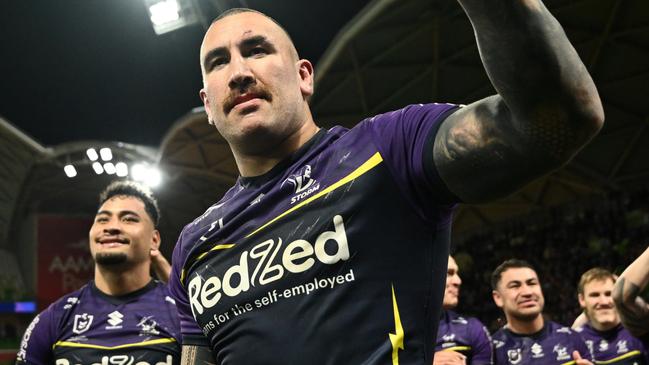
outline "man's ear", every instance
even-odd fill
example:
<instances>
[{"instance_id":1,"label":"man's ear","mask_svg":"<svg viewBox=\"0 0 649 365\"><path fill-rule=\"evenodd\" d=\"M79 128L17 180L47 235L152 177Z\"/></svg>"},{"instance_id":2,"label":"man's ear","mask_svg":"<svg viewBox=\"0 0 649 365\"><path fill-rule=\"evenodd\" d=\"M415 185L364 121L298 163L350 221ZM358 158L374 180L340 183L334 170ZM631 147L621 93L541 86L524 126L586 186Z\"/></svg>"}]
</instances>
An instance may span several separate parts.
<instances>
[{"instance_id":1,"label":"man's ear","mask_svg":"<svg viewBox=\"0 0 649 365\"><path fill-rule=\"evenodd\" d=\"M313 95L314 89L314 70L311 62L305 59L297 60L297 67L298 73L300 80L300 89L303 96L306 99Z\"/></svg>"},{"instance_id":2,"label":"man's ear","mask_svg":"<svg viewBox=\"0 0 649 365\"><path fill-rule=\"evenodd\" d=\"M583 294L579 293L578 296L578 300L581 308L584 309L585 309L586 305L585 300L585 298Z\"/></svg>"},{"instance_id":3,"label":"man's ear","mask_svg":"<svg viewBox=\"0 0 649 365\"><path fill-rule=\"evenodd\" d=\"M500 308L504 307L503 306L503 303L502 298L500 294L497 290L492 290L492 297L496 305Z\"/></svg>"},{"instance_id":4,"label":"man's ear","mask_svg":"<svg viewBox=\"0 0 649 365\"><path fill-rule=\"evenodd\" d=\"M154 230L152 235L151 248L152 249L159 250L159 249L161 242L161 238L160 234L158 230Z\"/></svg>"},{"instance_id":5,"label":"man's ear","mask_svg":"<svg viewBox=\"0 0 649 365\"><path fill-rule=\"evenodd\" d=\"M207 97L207 93L203 87L199 92L199 95L204 106L204 108L208 118L208 123L214 125L213 119L211 115L211 112L209 98Z\"/></svg>"}]
</instances>

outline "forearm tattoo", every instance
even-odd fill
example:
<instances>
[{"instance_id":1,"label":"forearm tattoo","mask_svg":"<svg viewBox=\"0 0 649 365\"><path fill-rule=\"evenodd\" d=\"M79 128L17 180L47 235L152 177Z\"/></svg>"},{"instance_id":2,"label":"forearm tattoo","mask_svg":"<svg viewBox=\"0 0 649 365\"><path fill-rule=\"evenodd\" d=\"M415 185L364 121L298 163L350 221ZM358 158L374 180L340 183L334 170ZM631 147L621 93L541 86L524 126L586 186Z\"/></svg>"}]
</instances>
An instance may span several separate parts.
<instances>
[{"instance_id":1,"label":"forearm tattoo","mask_svg":"<svg viewBox=\"0 0 649 365\"><path fill-rule=\"evenodd\" d=\"M183 346L182 351L181 361L181 365L216 365L216 363L211 352L208 347L196 346Z\"/></svg>"},{"instance_id":2,"label":"forearm tattoo","mask_svg":"<svg viewBox=\"0 0 649 365\"><path fill-rule=\"evenodd\" d=\"M649 332L649 308L645 302L639 296L641 289L640 287L631 282L626 282L624 277L620 277L617 284L614 289L615 291L614 296L616 300L617 309L621 320L624 326L635 336L641 336Z\"/></svg>"}]
</instances>

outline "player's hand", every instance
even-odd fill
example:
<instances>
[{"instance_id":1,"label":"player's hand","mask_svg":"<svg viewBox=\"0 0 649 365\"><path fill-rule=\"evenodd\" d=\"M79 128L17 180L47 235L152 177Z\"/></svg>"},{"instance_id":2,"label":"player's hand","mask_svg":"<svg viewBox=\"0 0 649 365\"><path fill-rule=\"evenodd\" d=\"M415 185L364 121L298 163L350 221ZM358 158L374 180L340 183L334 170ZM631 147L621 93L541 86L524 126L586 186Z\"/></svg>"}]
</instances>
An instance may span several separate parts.
<instances>
[{"instance_id":1,"label":"player's hand","mask_svg":"<svg viewBox=\"0 0 649 365\"><path fill-rule=\"evenodd\" d=\"M150 252L151 261L151 265L154 272L158 279L166 283L169 281L171 270L171 266L170 264L158 249L154 249L152 248Z\"/></svg>"},{"instance_id":2,"label":"player's hand","mask_svg":"<svg viewBox=\"0 0 649 365\"><path fill-rule=\"evenodd\" d=\"M466 365L466 356L458 352L450 350L444 350L435 352L434 356L433 365Z\"/></svg>"},{"instance_id":3,"label":"player's hand","mask_svg":"<svg viewBox=\"0 0 649 365\"><path fill-rule=\"evenodd\" d=\"M573 351L572 355L576 365L593 365L593 363L586 359L583 359L578 351L574 350L576 351Z\"/></svg>"}]
</instances>

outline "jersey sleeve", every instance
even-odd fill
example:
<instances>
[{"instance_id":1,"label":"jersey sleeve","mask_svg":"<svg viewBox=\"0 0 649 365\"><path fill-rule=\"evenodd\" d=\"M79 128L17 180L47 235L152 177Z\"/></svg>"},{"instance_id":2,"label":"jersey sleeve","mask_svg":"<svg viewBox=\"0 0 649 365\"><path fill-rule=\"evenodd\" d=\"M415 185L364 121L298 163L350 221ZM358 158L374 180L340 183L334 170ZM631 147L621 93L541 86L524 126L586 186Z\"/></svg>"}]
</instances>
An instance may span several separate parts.
<instances>
[{"instance_id":1,"label":"jersey sleeve","mask_svg":"<svg viewBox=\"0 0 649 365\"><path fill-rule=\"evenodd\" d=\"M54 319L52 305L35 317L27 328L23 336L17 356L16 365L28 364L41 365L51 365L53 361L52 347L56 340L55 335L52 329L56 326L52 323Z\"/></svg>"},{"instance_id":2,"label":"jersey sleeve","mask_svg":"<svg viewBox=\"0 0 649 365\"><path fill-rule=\"evenodd\" d=\"M183 231L174 249L172 257L172 269L168 286L171 297L175 300L179 318L182 343L184 345L209 346L209 344L206 338L194 318L191 308L188 296L187 291L182 281L183 271L183 267L186 260L189 248L183 239L184 237Z\"/></svg>"},{"instance_id":3,"label":"jersey sleeve","mask_svg":"<svg viewBox=\"0 0 649 365\"><path fill-rule=\"evenodd\" d=\"M443 216L449 214L453 204L458 202L458 198L451 193L440 178L434 165L432 150L435 137L442 122L459 107L452 104L415 104L389 113L381 114L361 122L358 126L371 136L384 161L406 198L415 208L420 216L426 220L437 221Z\"/></svg>"},{"instance_id":4,"label":"jersey sleeve","mask_svg":"<svg viewBox=\"0 0 649 365\"><path fill-rule=\"evenodd\" d=\"M470 365L493 365L493 347L491 337L486 327L478 320L474 318L471 321L471 335L473 352Z\"/></svg>"}]
</instances>

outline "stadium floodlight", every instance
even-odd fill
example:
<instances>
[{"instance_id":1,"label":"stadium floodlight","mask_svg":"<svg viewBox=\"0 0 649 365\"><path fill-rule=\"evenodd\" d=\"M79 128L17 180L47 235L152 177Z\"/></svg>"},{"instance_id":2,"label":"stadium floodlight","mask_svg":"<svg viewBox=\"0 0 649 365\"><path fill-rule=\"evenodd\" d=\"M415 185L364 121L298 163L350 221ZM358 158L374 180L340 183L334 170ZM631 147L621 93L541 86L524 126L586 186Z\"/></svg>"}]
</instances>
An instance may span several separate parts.
<instances>
[{"instance_id":1,"label":"stadium floodlight","mask_svg":"<svg viewBox=\"0 0 649 365\"><path fill-rule=\"evenodd\" d=\"M192 25L198 22L198 18L191 0L143 0L148 11L155 33L159 35L187 26Z\"/></svg>"},{"instance_id":2,"label":"stadium floodlight","mask_svg":"<svg viewBox=\"0 0 649 365\"><path fill-rule=\"evenodd\" d=\"M159 186L162 181L162 175L160 171L155 167L144 164L139 163L131 166L131 176L133 180L142 182L147 185L153 188Z\"/></svg>"},{"instance_id":3,"label":"stadium floodlight","mask_svg":"<svg viewBox=\"0 0 649 365\"><path fill-rule=\"evenodd\" d=\"M64 166L64 171L67 177L72 178L76 176L77 174L77 172L74 166L70 164Z\"/></svg>"},{"instance_id":4,"label":"stadium floodlight","mask_svg":"<svg viewBox=\"0 0 649 365\"><path fill-rule=\"evenodd\" d=\"M124 177L128 175L128 167L126 163L122 162L119 162L115 164L116 171L116 175L119 177Z\"/></svg>"},{"instance_id":5,"label":"stadium floodlight","mask_svg":"<svg viewBox=\"0 0 649 365\"><path fill-rule=\"evenodd\" d=\"M106 162L108 163L104 163L103 167L105 171L108 175L111 175L116 173L116 168L114 164L110 162Z\"/></svg>"},{"instance_id":6,"label":"stadium floodlight","mask_svg":"<svg viewBox=\"0 0 649 365\"><path fill-rule=\"evenodd\" d=\"M86 153L90 161L96 161L99 157L97 152L94 148L90 148L86 150Z\"/></svg>"},{"instance_id":7,"label":"stadium floodlight","mask_svg":"<svg viewBox=\"0 0 649 365\"><path fill-rule=\"evenodd\" d=\"M110 148L106 147L100 149L99 153L103 161L110 161L112 158L112 152Z\"/></svg>"},{"instance_id":8,"label":"stadium floodlight","mask_svg":"<svg viewBox=\"0 0 649 365\"><path fill-rule=\"evenodd\" d=\"M150 168L148 173L145 178L143 182L147 185L153 188L159 186L162 180L162 177L160 171L156 168Z\"/></svg>"},{"instance_id":9,"label":"stadium floodlight","mask_svg":"<svg viewBox=\"0 0 649 365\"><path fill-rule=\"evenodd\" d=\"M99 162L94 162L92 165L93 169L97 175L103 174L104 170L101 163Z\"/></svg>"}]
</instances>

